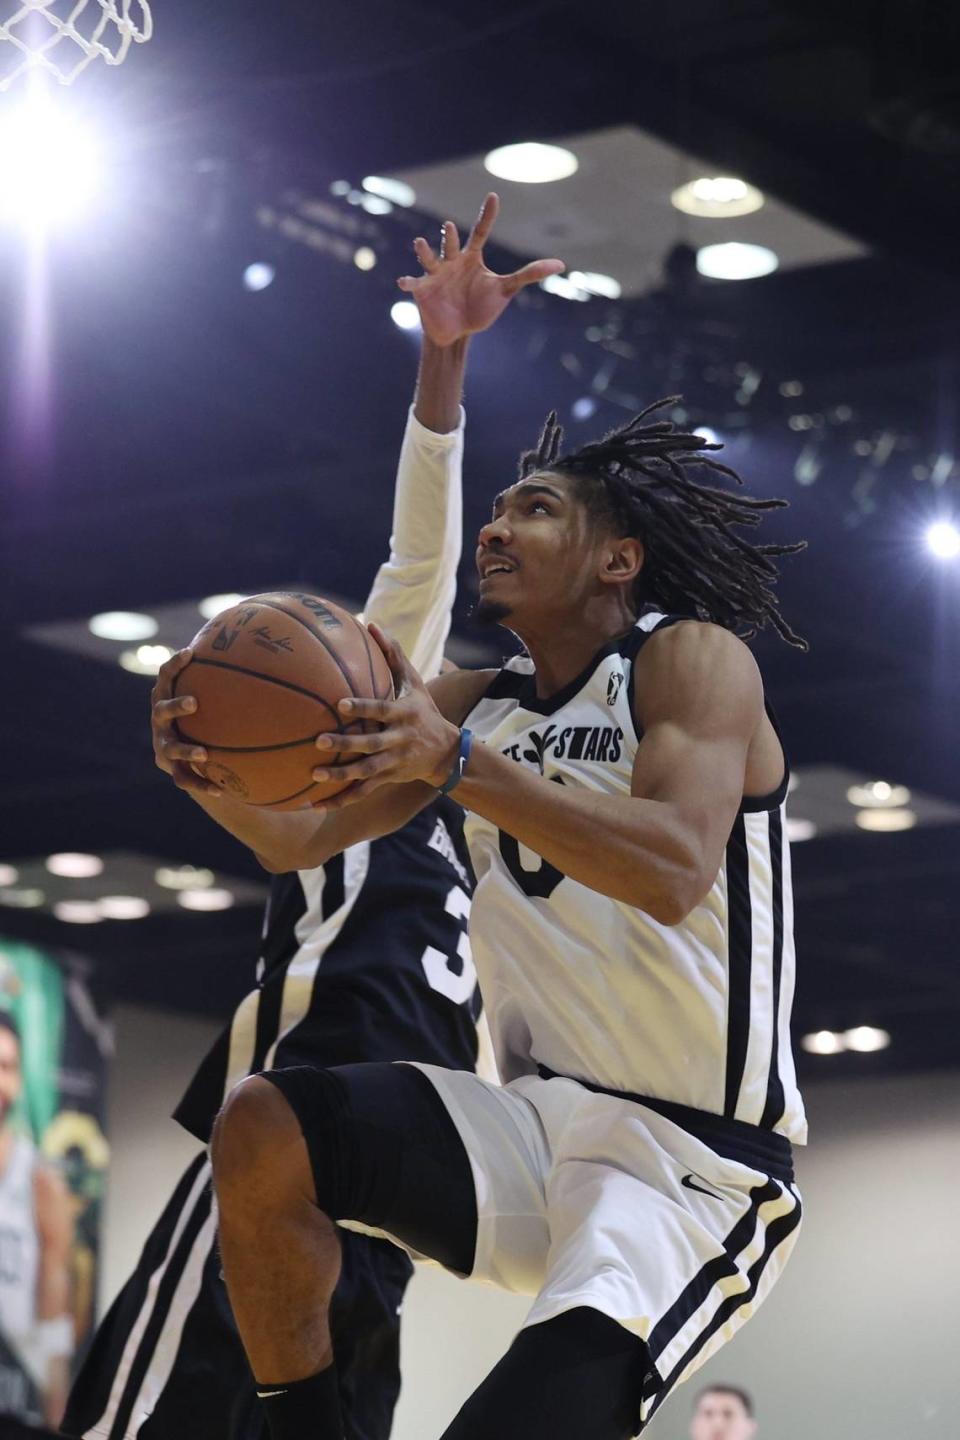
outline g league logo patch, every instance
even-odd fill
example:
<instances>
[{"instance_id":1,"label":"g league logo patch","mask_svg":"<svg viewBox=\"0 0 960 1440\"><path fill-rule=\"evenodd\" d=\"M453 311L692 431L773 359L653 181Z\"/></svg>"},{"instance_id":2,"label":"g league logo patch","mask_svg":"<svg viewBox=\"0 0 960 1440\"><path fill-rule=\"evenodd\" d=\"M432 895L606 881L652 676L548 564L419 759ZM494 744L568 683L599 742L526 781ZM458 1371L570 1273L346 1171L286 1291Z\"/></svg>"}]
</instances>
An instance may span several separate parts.
<instances>
[{"instance_id":1,"label":"g league logo patch","mask_svg":"<svg viewBox=\"0 0 960 1440\"><path fill-rule=\"evenodd\" d=\"M612 673L608 680L606 702L608 706L613 707L616 703L619 697L625 678L623 671Z\"/></svg>"}]
</instances>

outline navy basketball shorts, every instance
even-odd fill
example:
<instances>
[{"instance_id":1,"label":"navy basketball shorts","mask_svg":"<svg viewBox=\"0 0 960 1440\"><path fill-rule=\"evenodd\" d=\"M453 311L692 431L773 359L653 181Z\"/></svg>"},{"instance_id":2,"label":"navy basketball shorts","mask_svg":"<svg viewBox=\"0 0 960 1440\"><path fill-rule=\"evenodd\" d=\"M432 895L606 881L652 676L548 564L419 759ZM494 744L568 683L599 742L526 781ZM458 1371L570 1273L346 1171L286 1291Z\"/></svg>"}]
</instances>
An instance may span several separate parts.
<instances>
[{"instance_id":1,"label":"navy basketball shorts","mask_svg":"<svg viewBox=\"0 0 960 1440\"><path fill-rule=\"evenodd\" d=\"M534 1297L524 1329L551 1324L572 1312L599 1312L637 1338L643 1372L636 1434L677 1384L688 1378L732 1336L764 1300L787 1262L799 1229L802 1203L794 1185L789 1141L754 1126L659 1101L595 1091L573 1079L535 1074L498 1087L470 1073L421 1064L395 1063L267 1071L297 1116L310 1155L319 1207L343 1227L385 1237L416 1259L430 1259L455 1273Z\"/></svg>"},{"instance_id":2,"label":"navy basketball shorts","mask_svg":"<svg viewBox=\"0 0 960 1440\"><path fill-rule=\"evenodd\" d=\"M73 1387L62 1429L63 1434L95 1440L268 1440L265 1417L234 1320L221 1271L209 1163L205 1153L192 1161L147 1241L137 1266L101 1323ZM399 1353L400 1308L413 1268L406 1254L385 1240L344 1233L342 1271L331 1307L331 1329L336 1357L341 1406L347 1440L388 1440L400 1384Z\"/></svg>"}]
</instances>

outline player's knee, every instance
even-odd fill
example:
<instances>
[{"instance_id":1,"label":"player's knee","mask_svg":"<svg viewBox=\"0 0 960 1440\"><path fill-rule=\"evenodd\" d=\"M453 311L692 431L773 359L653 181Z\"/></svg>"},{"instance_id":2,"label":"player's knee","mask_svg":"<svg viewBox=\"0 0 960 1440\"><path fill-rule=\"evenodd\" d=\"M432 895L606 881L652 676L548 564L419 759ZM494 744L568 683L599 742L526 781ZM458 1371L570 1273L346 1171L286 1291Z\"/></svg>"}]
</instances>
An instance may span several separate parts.
<instances>
[{"instance_id":1,"label":"player's knee","mask_svg":"<svg viewBox=\"0 0 960 1440\"><path fill-rule=\"evenodd\" d=\"M308 1193L312 1188L300 1127L292 1109L277 1087L259 1076L252 1076L239 1084L229 1095L215 1122L211 1147L211 1159L215 1186L221 1210L235 1211L244 1207L260 1209L273 1198L279 1200L292 1193Z\"/></svg>"}]
</instances>

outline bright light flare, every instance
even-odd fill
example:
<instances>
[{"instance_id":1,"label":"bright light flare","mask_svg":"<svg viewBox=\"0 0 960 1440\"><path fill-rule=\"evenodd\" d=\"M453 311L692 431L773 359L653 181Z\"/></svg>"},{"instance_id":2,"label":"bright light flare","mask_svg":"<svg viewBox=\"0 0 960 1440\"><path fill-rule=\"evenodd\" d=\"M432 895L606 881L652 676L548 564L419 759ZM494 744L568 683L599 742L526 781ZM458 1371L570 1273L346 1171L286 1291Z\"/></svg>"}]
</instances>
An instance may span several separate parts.
<instances>
[{"instance_id":1,"label":"bright light flare","mask_svg":"<svg viewBox=\"0 0 960 1440\"><path fill-rule=\"evenodd\" d=\"M727 242L703 246L697 251L696 266L698 273L707 278L735 281L756 278L772 273L778 268L779 261L775 252L764 246L739 242Z\"/></svg>"},{"instance_id":2,"label":"bright light flare","mask_svg":"<svg viewBox=\"0 0 960 1440\"><path fill-rule=\"evenodd\" d=\"M99 856L77 852L58 852L48 856L45 863L47 870L52 874L60 877L77 878L88 878L100 875L104 868L104 862Z\"/></svg>"},{"instance_id":3,"label":"bright light flare","mask_svg":"<svg viewBox=\"0 0 960 1440\"><path fill-rule=\"evenodd\" d=\"M395 325L402 330L411 331L419 329L421 325L418 308L415 302L403 300L395 302L391 307L390 314Z\"/></svg>"},{"instance_id":4,"label":"bright light flare","mask_svg":"<svg viewBox=\"0 0 960 1440\"><path fill-rule=\"evenodd\" d=\"M674 190L671 196L671 202L676 209L694 216L719 219L740 217L758 211L764 205L764 196L759 190L736 177L700 177Z\"/></svg>"},{"instance_id":5,"label":"bright light flare","mask_svg":"<svg viewBox=\"0 0 960 1440\"><path fill-rule=\"evenodd\" d=\"M942 560L953 560L960 554L960 529L952 521L942 520L930 525L926 532L926 542L929 549L934 556Z\"/></svg>"},{"instance_id":6,"label":"bright light flare","mask_svg":"<svg viewBox=\"0 0 960 1440\"><path fill-rule=\"evenodd\" d=\"M225 888L213 887L215 888L189 888L181 890L177 896L177 902L182 908L197 912L213 912L231 908L236 900L232 892Z\"/></svg>"},{"instance_id":7,"label":"bright light flare","mask_svg":"<svg viewBox=\"0 0 960 1440\"><path fill-rule=\"evenodd\" d=\"M85 123L55 103L43 85L33 85L22 103L0 112L0 223L20 224L30 231L81 218L90 208L103 182L102 158L96 138Z\"/></svg>"},{"instance_id":8,"label":"bright light flare","mask_svg":"<svg viewBox=\"0 0 960 1440\"><path fill-rule=\"evenodd\" d=\"M243 275L243 282L246 289L252 292L259 292L269 287L275 278L276 272L275 268L271 263L258 261L250 263L245 269Z\"/></svg>"},{"instance_id":9,"label":"bright light flare","mask_svg":"<svg viewBox=\"0 0 960 1440\"><path fill-rule=\"evenodd\" d=\"M803 1036L801 1042L802 1048L808 1053L819 1055L827 1055L840 1053L847 1048L845 1035L827 1030L820 1030Z\"/></svg>"},{"instance_id":10,"label":"bright light flare","mask_svg":"<svg viewBox=\"0 0 960 1440\"><path fill-rule=\"evenodd\" d=\"M860 1025L844 1032L844 1039L849 1050L861 1053L871 1053L887 1048L891 1042L891 1035L884 1029L867 1025Z\"/></svg>"},{"instance_id":11,"label":"bright light flare","mask_svg":"<svg viewBox=\"0 0 960 1440\"><path fill-rule=\"evenodd\" d=\"M499 178L521 183L536 184L550 183L567 178L579 169L579 161L574 153L560 146L531 142L524 142L500 147L485 155L484 165L488 172Z\"/></svg>"}]
</instances>

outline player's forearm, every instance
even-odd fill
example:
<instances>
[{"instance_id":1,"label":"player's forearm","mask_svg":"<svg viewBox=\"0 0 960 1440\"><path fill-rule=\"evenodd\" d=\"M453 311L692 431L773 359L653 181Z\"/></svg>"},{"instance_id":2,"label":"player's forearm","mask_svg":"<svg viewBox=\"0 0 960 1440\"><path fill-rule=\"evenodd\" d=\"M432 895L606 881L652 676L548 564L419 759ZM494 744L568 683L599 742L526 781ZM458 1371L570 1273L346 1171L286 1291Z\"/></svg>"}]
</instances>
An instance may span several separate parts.
<instances>
[{"instance_id":1,"label":"player's forearm","mask_svg":"<svg viewBox=\"0 0 960 1440\"><path fill-rule=\"evenodd\" d=\"M570 789L524 770L520 765L483 745L474 745L466 774L452 795L460 804L487 819L569 877L598 892L642 909L663 924L675 924L685 917L698 897L697 869L689 840L670 807L660 802Z\"/></svg>"},{"instance_id":2,"label":"player's forearm","mask_svg":"<svg viewBox=\"0 0 960 1440\"><path fill-rule=\"evenodd\" d=\"M425 338L414 408L406 426L397 473L389 557L379 568L364 608L364 619L375 622L397 639L422 673L431 676L439 672L450 623L463 535L461 483L463 428L460 404L467 342L440 349Z\"/></svg>"},{"instance_id":3,"label":"player's forearm","mask_svg":"<svg viewBox=\"0 0 960 1440\"><path fill-rule=\"evenodd\" d=\"M318 828L319 819L310 811L273 812L237 802L223 795L216 796L190 791L191 796L205 813L255 854L264 868L273 873L281 873L299 868L298 859Z\"/></svg>"},{"instance_id":4,"label":"player's forearm","mask_svg":"<svg viewBox=\"0 0 960 1440\"><path fill-rule=\"evenodd\" d=\"M416 419L427 428L439 434L448 434L458 429L469 339L465 337L446 347L438 347L424 334L415 394L414 411Z\"/></svg>"}]
</instances>

